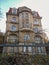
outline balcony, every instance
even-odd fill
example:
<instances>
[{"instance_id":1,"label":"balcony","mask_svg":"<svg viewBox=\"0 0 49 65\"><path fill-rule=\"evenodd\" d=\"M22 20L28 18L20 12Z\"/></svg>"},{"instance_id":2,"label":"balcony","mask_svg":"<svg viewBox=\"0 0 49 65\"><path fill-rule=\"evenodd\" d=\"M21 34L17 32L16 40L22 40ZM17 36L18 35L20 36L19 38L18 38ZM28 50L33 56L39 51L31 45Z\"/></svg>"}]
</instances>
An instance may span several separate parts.
<instances>
[{"instance_id":1,"label":"balcony","mask_svg":"<svg viewBox=\"0 0 49 65\"><path fill-rule=\"evenodd\" d=\"M18 43L12 44L14 43L11 44L7 43L9 44L4 43L2 44L0 44L0 47L48 47L49 45L49 43L44 43L46 44L40 43L41 44L35 43L34 43L31 45L19 45Z\"/></svg>"}]
</instances>

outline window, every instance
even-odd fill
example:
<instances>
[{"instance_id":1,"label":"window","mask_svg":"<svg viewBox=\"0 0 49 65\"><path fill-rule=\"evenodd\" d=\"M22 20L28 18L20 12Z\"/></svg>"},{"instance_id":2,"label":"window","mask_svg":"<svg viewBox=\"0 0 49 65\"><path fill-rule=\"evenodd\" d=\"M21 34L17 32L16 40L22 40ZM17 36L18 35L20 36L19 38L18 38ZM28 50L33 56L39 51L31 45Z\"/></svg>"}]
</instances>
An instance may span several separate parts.
<instances>
[{"instance_id":1,"label":"window","mask_svg":"<svg viewBox=\"0 0 49 65\"><path fill-rule=\"evenodd\" d=\"M26 47L23 47L24 51L25 53L26 51Z\"/></svg>"},{"instance_id":2,"label":"window","mask_svg":"<svg viewBox=\"0 0 49 65\"><path fill-rule=\"evenodd\" d=\"M24 13L22 13L22 26L24 29Z\"/></svg>"},{"instance_id":3,"label":"window","mask_svg":"<svg viewBox=\"0 0 49 65\"><path fill-rule=\"evenodd\" d=\"M28 13L26 13L26 19L28 19Z\"/></svg>"},{"instance_id":4,"label":"window","mask_svg":"<svg viewBox=\"0 0 49 65\"><path fill-rule=\"evenodd\" d=\"M29 28L29 22L26 22L26 28Z\"/></svg>"},{"instance_id":5,"label":"window","mask_svg":"<svg viewBox=\"0 0 49 65\"><path fill-rule=\"evenodd\" d=\"M39 31L38 28L33 28L34 32L37 33Z\"/></svg>"},{"instance_id":6,"label":"window","mask_svg":"<svg viewBox=\"0 0 49 65\"><path fill-rule=\"evenodd\" d=\"M38 52L41 53L42 51L42 47L38 47Z\"/></svg>"},{"instance_id":7,"label":"window","mask_svg":"<svg viewBox=\"0 0 49 65\"><path fill-rule=\"evenodd\" d=\"M22 19L24 19L24 13L22 13Z\"/></svg>"},{"instance_id":8,"label":"window","mask_svg":"<svg viewBox=\"0 0 49 65\"><path fill-rule=\"evenodd\" d=\"M34 20L33 24L38 24L40 23L36 20Z\"/></svg>"},{"instance_id":9,"label":"window","mask_svg":"<svg viewBox=\"0 0 49 65\"><path fill-rule=\"evenodd\" d=\"M16 31L16 26L12 25L11 29L12 31Z\"/></svg>"},{"instance_id":10,"label":"window","mask_svg":"<svg viewBox=\"0 0 49 65\"><path fill-rule=\"evenodd\" d=\"M41 43L42 41L41 37L35 37L35 43Z\"/></svg>"},{"instance_id":11,"label":"window","mask_svg":"<svg viewBox=\"0 0 49 65\"><path fill-rule=\"evenodd\" d=\"M16 22L16 17L12 17L12 22Z\"/></svg>"},{"instance_id":12,"label":"window","mask_svg":"<svg viewBox=\"0 0 49 65\"><path fill-rule=\"evenodd\" d=\"M25 35L24 38L25 42L26 41L30 39L30 36L29 35Z\"/></svg>"},{"instance_id":13,"label":"window","mask_svg":"<svg viewBox=\"0 0 49 65\"><path fill-rule=\"evenodd\" d=\"M24 29L24 22L22 22L22 26Z\"/></svg>"},{"instance_id":14,"label":"window","mask_svg":"<svg viewBox=\"0 0 49 65\"><path fill-rule=\"evenodd\" d=\"M17 12L16 8L13 8L12 11L13 14L16 14Z\"/></svg>"},{"instance_id":15,"label":"window","mask_svg":"<svg viewBox=\"0 0 49 65\"><path fill-rule=\"evenodd\" d=\"M13 43L15 43L17 38L15 37L17 36L10 36L8 40L8 42Z\"/></svg>"},{"instance_id":16,"label":"window","mask_svg":"<svg viewBox=\"0 0 49 65\"><path fill-rule=\"evenodd\" d=\"M10 53L14 53L14 47L11 47L10 51L12 52Z\"/></svg>"},{"instance_id":17,"label":"window","mask_svg":"<svg viewBox=\"0 0 49 65\"><path fill-rule=\"evenodd\" d=\"M32 47L28 47L28 52L32 52Z\"/></svg>"}]
</instances>

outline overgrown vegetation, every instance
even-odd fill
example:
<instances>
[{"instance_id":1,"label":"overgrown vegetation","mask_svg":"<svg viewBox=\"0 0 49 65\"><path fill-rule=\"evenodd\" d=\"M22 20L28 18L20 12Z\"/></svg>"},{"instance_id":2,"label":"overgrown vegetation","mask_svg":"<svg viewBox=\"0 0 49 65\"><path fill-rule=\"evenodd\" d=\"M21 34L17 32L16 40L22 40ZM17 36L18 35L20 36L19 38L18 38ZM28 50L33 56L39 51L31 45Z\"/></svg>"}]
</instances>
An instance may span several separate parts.
<instances>
[{"instance_id":1,"label":"overgrown vegetation","mask_svg":"<svg viewBox=\"0 0 49 65\"><path fill-rule=\"evenodd\" d=\"M4 54L4 57L2 54L2 58L0 55L0 65L49 65L49 55L31 55L18 53L16 53L12 55L11 54L7 55Z\"/></svg>"}]
</instances>

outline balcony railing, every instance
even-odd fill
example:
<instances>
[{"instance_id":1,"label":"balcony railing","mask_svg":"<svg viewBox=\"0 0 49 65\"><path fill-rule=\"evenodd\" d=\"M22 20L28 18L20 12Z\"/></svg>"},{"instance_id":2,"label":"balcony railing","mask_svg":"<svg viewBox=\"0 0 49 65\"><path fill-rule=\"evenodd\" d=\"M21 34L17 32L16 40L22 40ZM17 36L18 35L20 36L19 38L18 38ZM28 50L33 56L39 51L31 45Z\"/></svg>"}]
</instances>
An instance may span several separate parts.
<instances>
[{"instance_id":1,"label":"balcony railing","mask_svg":"<svg viewBox=\"0 0 49 65\"><path fill-rule=\"evenodd\" d=\"M40 43L41 44L33 43L32 45L28 45L24 44L26 45L21 45L17 43L13 44L14 43L9 44L3 43L5 44L0 44L0 47L45 47L49 46L49 43L44 43L46 44Z\"/></svg>"}]
</instances>

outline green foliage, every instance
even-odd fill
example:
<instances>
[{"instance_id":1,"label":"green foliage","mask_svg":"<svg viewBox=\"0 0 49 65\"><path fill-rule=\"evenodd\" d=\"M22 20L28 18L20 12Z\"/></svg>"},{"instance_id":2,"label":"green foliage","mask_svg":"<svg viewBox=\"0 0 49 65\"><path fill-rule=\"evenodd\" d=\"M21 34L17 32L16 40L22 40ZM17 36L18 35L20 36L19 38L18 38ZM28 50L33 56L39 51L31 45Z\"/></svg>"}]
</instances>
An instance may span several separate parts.
<instances>
[{"instance_id":1,"label":"green foliage","mask_svg":"<svg viewBox=\"0 0 49 65\"><path fill-rule=\"evenodd\" d=\"M2 58L0 58L0 63L1 61L0 65L6 65L7 62L8 63L11 65L15 65L13 64L20 65L34 65L32 64L37 65L47 65L47 64L49 61L49 55L32 55L24 54L16 53L13 55L9 54L11 55L2 56ZM6 63L5 62L6 60Z\"/></svg>"}]
</instances>

